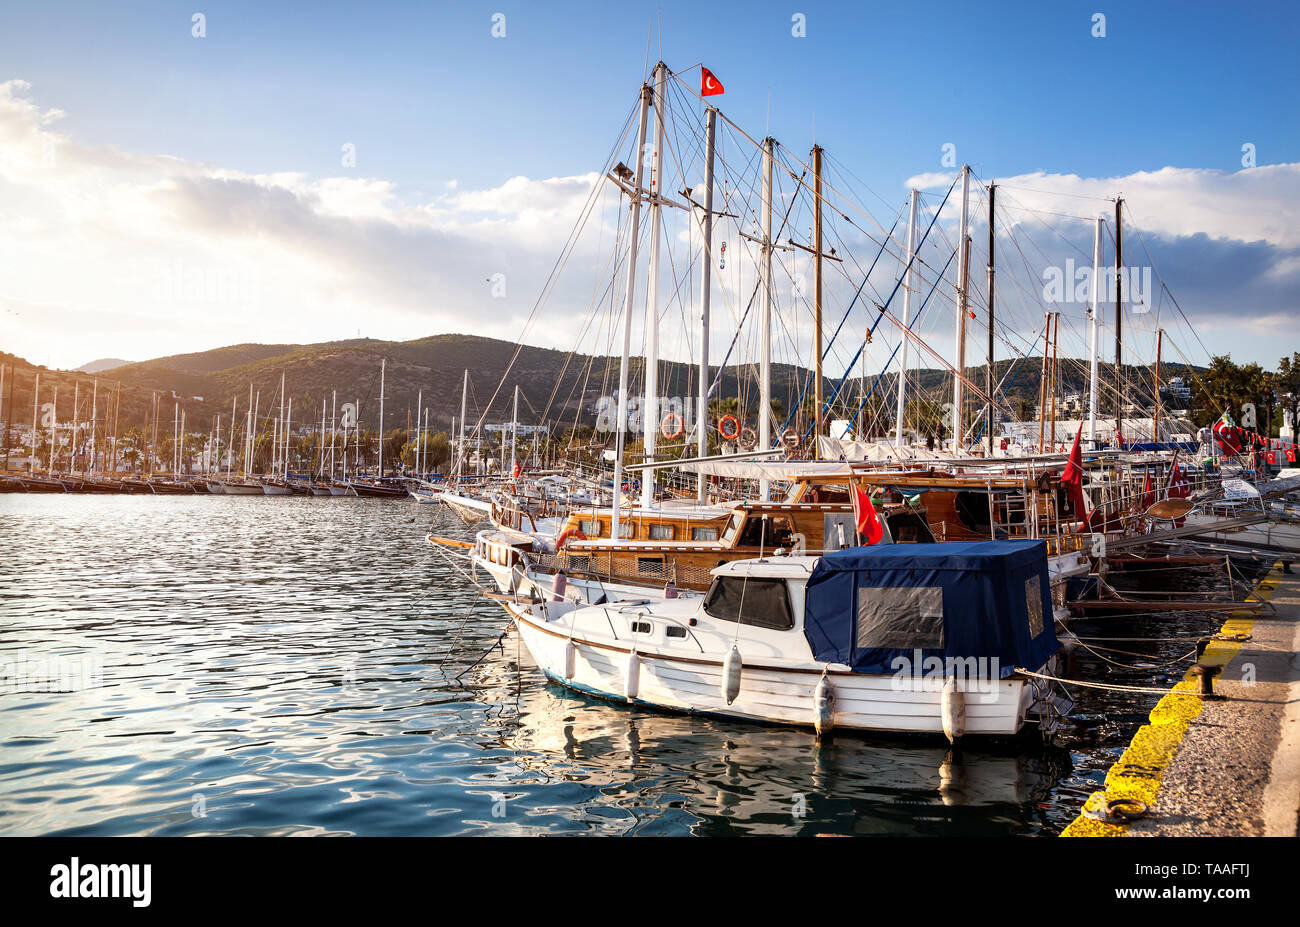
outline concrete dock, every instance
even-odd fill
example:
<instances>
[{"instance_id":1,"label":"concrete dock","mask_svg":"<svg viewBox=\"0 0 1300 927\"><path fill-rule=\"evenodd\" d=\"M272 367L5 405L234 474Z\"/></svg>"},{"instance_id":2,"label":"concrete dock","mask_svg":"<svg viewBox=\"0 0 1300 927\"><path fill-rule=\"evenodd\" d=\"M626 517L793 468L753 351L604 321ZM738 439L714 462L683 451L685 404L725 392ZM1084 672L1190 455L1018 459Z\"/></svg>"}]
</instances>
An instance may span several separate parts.
<instances>
[{"instance_id":1,"label":"concrete dock","mask_svg":"<svg viewBox=\"0 0 1300 927\"><path fill-rule=\"evenodd\" d=\"M1063 836L1296 836L1300 820L1300 575L1286 573L1278 563L1257 587L1252 597L1267 602L1262 610L1235 612L1220 630L1222 638L1249 637L1245 640L1215 640L1206 650L1200 663L1224 668L1214 684L1215 698L1203 700L1195 694L1198 684L1191 672L1160 701L1106 778L1105 789L1090 796L1080 816L1065 829ZM1148 809L1129 821L1097 819L1096 814L1116 799L1135 799ZM1136 810L1130 803L1119 810Z\"/></svg>"}]
</instances>

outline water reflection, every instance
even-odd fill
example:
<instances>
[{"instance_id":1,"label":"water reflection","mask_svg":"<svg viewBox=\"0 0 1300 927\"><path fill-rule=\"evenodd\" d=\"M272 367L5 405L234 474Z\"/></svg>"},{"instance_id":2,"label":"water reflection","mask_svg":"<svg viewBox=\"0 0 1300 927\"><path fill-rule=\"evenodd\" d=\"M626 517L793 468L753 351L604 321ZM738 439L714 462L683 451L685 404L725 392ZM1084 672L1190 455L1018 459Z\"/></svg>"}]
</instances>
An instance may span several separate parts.
<instances>
[{"instance_id":1,"label":"water reflection","mask_svg":"<svg viewBox=\"0 0 1300 927\"><path fill-rule=\"evenodd\" d=\"M0 662L12 668L25 659L96 660L102 683L84 691L56 692L9 684L0 694L0 828L3 834L891 834L1053 833L1069 821L1155 700L1084 692L1064 749L1018 742L952 752L933 740L841 736L822 747L805 731L656 713L582 697L545 681L510 633L500 607L476 595L457 568L423 544L426 533L469 535L442 507L369 499L0 495ZM1153 670L1122 670L1095 659L1079 671L1132 683ZM1125 627L1169 631L1169 622L1129 619ZM1148 663L1161 663L1174 645L1150 644Z\"/></svg>"}]
</instances>

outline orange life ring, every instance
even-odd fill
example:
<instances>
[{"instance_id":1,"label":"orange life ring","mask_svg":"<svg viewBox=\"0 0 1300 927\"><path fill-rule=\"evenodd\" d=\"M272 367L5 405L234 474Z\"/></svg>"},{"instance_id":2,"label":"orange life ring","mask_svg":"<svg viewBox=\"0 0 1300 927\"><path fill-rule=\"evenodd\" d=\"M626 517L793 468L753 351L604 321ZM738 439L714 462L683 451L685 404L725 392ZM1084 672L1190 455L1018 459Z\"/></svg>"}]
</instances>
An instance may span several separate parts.
<instances>
[{"instance_id":1,"label":"orange life ring","mask_svg":"<svg viewBox=\"0 0 1300 927\"><path fill-rule=\"evenodd\" d=\"M684 419L681 414L674 412L670 412L663 419L660 424L660 432L663 437L670 440L680 438L685 434Z\"/></svg>"},{"instance_id":2,"label":"orange life ring","mask_svg":"<svg viewBox=\"0 0 1300 927\"><path fill-rule=\"evenodd\" d=\"M557 550L563 549L569 540L575 538L581 540L587 540L586 536L581 530L574 528L570 528L564 530L558 538L556 545Z\"/></svg>"},{"instance_id":3,"label":"orange life ring","mask_svg":"<svg viewBox=\"0 0 1300 927\"><path fill-rule=\"evenodd\" d=\"M734 441L740 436L741 428L738 420L734 415L728 414L722 417L718 423L718 432L723 439L729 441Z\"/></svg>"}]
</instances>

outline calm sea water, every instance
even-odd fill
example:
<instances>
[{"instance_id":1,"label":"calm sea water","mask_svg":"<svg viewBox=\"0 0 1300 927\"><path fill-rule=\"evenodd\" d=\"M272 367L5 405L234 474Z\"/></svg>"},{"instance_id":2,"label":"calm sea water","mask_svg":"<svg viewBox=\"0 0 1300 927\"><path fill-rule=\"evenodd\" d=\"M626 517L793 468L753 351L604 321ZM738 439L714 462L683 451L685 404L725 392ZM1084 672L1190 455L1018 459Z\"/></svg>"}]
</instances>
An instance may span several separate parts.
<instances>
[{"instance_id":1,"label":"calm sea water","mask_svg":"<svg viewBox=\"0 0 1300 927\"><path fill-rule=\"evenodd\" d=\"M2 835L355 834L359 835L570 834L1052 834L1061 830L1100 781L1156 699L1084 692L1061 746L1020 743L953 751L931 740L843 736L820 748L807 732L650 713L575 695L545 680L507 629L504 614L423 542L427 533L471 537L459 520L440 506L366 499L0 495L0 829ZM1121 682L1171 685L1187 664L1159 667L1191 646L1169 643L1110 643L1145 656L1109 655L1132 670L1086 655L1075 672ZM1094 621L1080 629L1103 635L1162 636L1217 627L1220 619L1185 616ZM73 691L45 691L51 670Z\"/></svg>"}]
</instances>

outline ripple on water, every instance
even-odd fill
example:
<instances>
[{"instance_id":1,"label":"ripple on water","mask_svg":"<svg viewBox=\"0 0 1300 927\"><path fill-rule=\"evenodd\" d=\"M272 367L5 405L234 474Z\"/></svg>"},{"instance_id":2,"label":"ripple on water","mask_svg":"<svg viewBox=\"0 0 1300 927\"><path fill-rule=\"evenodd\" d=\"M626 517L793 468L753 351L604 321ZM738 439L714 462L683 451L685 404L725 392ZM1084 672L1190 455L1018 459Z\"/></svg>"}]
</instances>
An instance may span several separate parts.
<instances>
[{"instance_id":1,"label":"ripple on water","mask_svg":"<svg viewBox=\"0 0 1300 927\"><path fill-rule=\"evenodd\" d=\"M0 495L0 543L7 561L0 579L0 663L47 660L98 670L97 685L73 692L0 691L0 834L120 835L573 834L1053 833L1070 821L1155 700L1085 691L1064 748L980 747L953 755L934 741L842 737L819 749L806 732L651 713L583 698L545 681L512 637L462 679L455 678L494 642L505 625L500 608L477 597L459 574L423 543L424 534L471 535L441 507L364 499ZM1127 621L1125 634L1191 632L1218 624L1186 615ZM1076 670L1128 683L1152 679L1152 669L1120 670L1088 656ZM1168 644L1142 650L1151 665L1174 658ZM1115 624L1092 623L1092 633L1114 633ZM1166 685L1180 670L1156 672Z\"/></svg>"}]
</instances>

